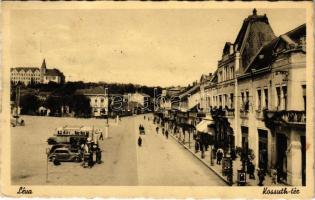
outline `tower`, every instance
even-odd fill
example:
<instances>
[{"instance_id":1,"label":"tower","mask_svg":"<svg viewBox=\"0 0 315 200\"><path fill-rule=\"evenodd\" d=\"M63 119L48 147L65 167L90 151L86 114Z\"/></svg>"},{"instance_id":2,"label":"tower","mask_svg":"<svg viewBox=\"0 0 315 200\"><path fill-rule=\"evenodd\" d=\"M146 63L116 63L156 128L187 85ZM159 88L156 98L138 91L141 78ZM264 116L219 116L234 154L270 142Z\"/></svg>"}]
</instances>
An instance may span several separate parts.
<instances>
[{"instance_id":1,"label":"tower","mask_svg":"<svg viewBox=\"0 0 315 200\"><path fill-rule=\"evenodd\" d=\"M45 59L44 59L41 66L40 71L40 75L41 83L45 82L44 81L44 76L46 73L47 67L46 69L46 64Z\"/></svg>"}]
</instances>

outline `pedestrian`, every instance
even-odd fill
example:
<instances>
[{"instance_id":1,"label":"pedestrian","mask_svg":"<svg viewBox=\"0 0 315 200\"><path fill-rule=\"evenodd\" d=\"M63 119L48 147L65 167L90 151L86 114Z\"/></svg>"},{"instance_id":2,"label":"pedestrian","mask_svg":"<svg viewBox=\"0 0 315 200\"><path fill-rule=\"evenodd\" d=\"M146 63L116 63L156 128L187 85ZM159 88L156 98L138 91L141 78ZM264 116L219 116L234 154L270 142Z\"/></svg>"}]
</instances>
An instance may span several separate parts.
<instances>
[{"instance_id":1,"label":"pedestrian","mask_svg":"<svg viewBox=\"0 0 315 200\"><path fill-rule=\"evenodd\" d=\"M97 164L101 164L102 163L101 158L101 152L102 152L100 148L98 147L97 146L96 153L96 162Z\"/></svg>"},{"instance_id":2,"label":"pedestrian","mask_svg":"<svg viewBox=\"0 0 315 200\"><path fill-rule=\"evenodd\" d=\"M277 171L274 167L274 169L271 169L271 172L272 184L275 184L276 186L277 182Z\"/></svg>"},{"instance_id":3,"label":"pedestrian","mask_svg":"<svg viewBox=\"0 0 315 200\"><path fill-rule=\"evenodd\" d=\"M255 170L255 165L250 161L249 161L247 169L247 171L249 175L249 179L254 179L255 181L255 174L254 176Z\"/></svg>"},{"instance_id":4,"label":"pedestrian","mask_svg":"<svg viewBox=\"0 0 315 200\"><path fill-rule=\"evenodd\" d=\"M98 139L103 141L104 140L103 137L103 133L101 132L99 137L100 138Z\"/></svg>"},{"instance_id":5,"label":"pedestrian","mask_svg":"<svg viewBox=\"0 0 315 200\"><path fill-rule=\"evenodd\" d=\"M217 164L220 165L221 163L222 157L223 159L223 154L221 150L222 149L218 149L217 154Z\"/></svg>"},{"instance_id":6,"label":"pedestrian","mask_svg":"<svg viewBox=\"0 0 315 200\"><path fill-rule=\"evenodd\" d=\"M156 127L156 132L158 135L159 129L159 127Z\"/></svg>"},{"instance_id":7,"label":"pedestrian","mask_svg":"<svg viewBox=\"0 0 315 200\"><path fill-rule=\"evenodd\" d=\"M165 133L167 139L168 139L168 135L169 133L167 129Z\"/></svg>"},{"instance_id":8,"label":"pedestrian","mask_svg":"<svg viewBox=\"0 0 315 200\"><path fill-rule=\"evenodd\" d=\"M142 139L139 135L138 142L138 146L141 147L142 145Z\"/></svg>"},{"instance_id":9,"label":"pedestrian","mask_svg":"<svg viewBox=\"0 0 315 200\"><path fill-rule=\"evenodd\" d=\"M199 150L199 143L196 139L195 144L195 152L196 154Z\"/></svg>"},{"instance_id":10,"label":"pedestrian","mask_svg":"<svg viewBox=\"0 0 315 200\"><path fill-rule=\"evenodd\" d=\"M263 182L265 179L265 173L263 168L259 168L257 174L258 172L259 181L258 185L261 186L263 186Z\"/></svg>"},{"instance_id":11,"label":"pedestrian","mask_svg":"<svg viewBox=\"0 0 315 200\"><path fill-rule=\"evenodd\" d=\"M164 136L165 131L164 126L162 129L162 133Z\"/></svg>"}]
</instances>

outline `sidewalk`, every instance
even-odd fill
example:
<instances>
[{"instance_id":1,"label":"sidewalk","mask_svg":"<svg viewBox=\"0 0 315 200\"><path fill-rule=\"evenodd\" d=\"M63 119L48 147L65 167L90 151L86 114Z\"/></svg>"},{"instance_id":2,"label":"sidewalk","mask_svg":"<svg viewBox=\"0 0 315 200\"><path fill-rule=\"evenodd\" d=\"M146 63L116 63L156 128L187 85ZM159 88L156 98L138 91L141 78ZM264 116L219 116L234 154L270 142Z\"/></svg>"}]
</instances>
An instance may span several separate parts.
<instances>
[{"instance_id":1,"label":"sidewalk","mask_svg":"<svg viewBox=\"0 0 315 200\"><path fill-rule=\"evenodd\" d=\"M189 146L189 139L187 135L184 142L183 137L179 138L179 134L174 135L173 133L170 133L171 138L172 138L182 145L198 159L217 175L222 179L228 184L227 177L222 175L222 165L220 165L216 164L216 160L214 158L213 161L213 165L210 164L210 159L211 159L209 150L204 153L205 156L202 160L201 155L201 150L196 153L195 152L195 142L192 138L192 134L190 140L190 149ZM237 186L237 170L242 168L241 167L241 162L239 157L234 161L233 162L233 185L231 186ZM253 179L249 179L249 175L247 173L246 176L246 186L258 186L259 180L257 174L257 169L255 172L255 180ZM272 179L270 175L268 174L267 174L263 183L264 186L271 186L276 184L272 183ZM279 183L278 182L277 186L282 185L284 184Z\"/></svg>"}]
</instances>

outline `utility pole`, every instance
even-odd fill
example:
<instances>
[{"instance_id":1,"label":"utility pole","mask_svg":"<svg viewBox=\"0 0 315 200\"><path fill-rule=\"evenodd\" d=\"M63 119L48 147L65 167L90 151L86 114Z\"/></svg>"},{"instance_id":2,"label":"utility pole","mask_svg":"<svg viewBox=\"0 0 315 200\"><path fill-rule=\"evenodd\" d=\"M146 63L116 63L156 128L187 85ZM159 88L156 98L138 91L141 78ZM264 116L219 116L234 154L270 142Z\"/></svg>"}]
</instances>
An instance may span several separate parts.
<instances>
[{"instance_id":1,"label":"utility pole","mask_svg":"<svg viewBox=\"0 0 315 200\"><path fill-rule=\"evenodd\" d=\"M18 84L16 87L16 100L15 104L16 102L15 108L16 106L16 116L14 116L16 119L16 126L18 123L19 111L20 97L20 87Z\"/></svg>"},{"instance_id":2,"label":"utility pole","mask_svg":"<svg viewBox=\"0 0 315 200\"><path fill-rule=\"evenodd\" d=\"M109 129L108 131L109 127L109 101L108 88L105 88L105 98L107 98L107 112L106 110L107 114L106 120L105 133L105 138L108 138L108 133Z\"/></svg>"}]
</instances>

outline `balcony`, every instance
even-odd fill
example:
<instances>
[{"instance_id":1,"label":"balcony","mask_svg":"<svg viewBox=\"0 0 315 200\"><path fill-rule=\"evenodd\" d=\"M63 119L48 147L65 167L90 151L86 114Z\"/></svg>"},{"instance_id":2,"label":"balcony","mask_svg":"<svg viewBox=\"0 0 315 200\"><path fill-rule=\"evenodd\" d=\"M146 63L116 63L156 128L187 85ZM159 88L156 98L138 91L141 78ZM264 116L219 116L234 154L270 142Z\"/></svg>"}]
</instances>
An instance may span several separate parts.
<instances>
[{"instance_id":1,"label":"balcony","mask_svg":"<svg viewBox=\"0 0 315 200\"><path fill-rule=\"evenodd\" d=\"M306 124L306 112L304 111L283 111L281 118L287 123L300 124Z\"/></svg>"},{"instance_id":2,"label":"balcony","mask_svg":"<svg viewBox=\"0 0 315 200\"><path fill-rule=\"evenodd\" d=\"M262 110L256 110L256 119L260 119L260 120L264 119L264 115Z\"/></svg>"},{"instance_id":3,"label":"balcony","mask_svg":"<svg viewBox=\"0 0 315 200\"><path fill-rule=\"evenodd\" d=\"M225 112L225 116L231 118L235 116L235 109L226 109Z\"/></svg>"},{"instance_id":4,"label":"balcony","mask_svg":"<svg viewBox=\"0 0 315 200\"><path fill-rule=\"evenodd\" d=\"M306 111L266 111L266 118L267 118L275 123L279 123L283 122L290 125L305 125L306 123Z\"/></svg>"},{"instance_id":5,"label":"balcony","mask_svg":"<svg viewBox=\"0 0 315 200\"><path fill-rule=\"evenodd\" d=\"M248 110L240 110L240 118L248 118Z\"/></svg>"}]
</instances>

